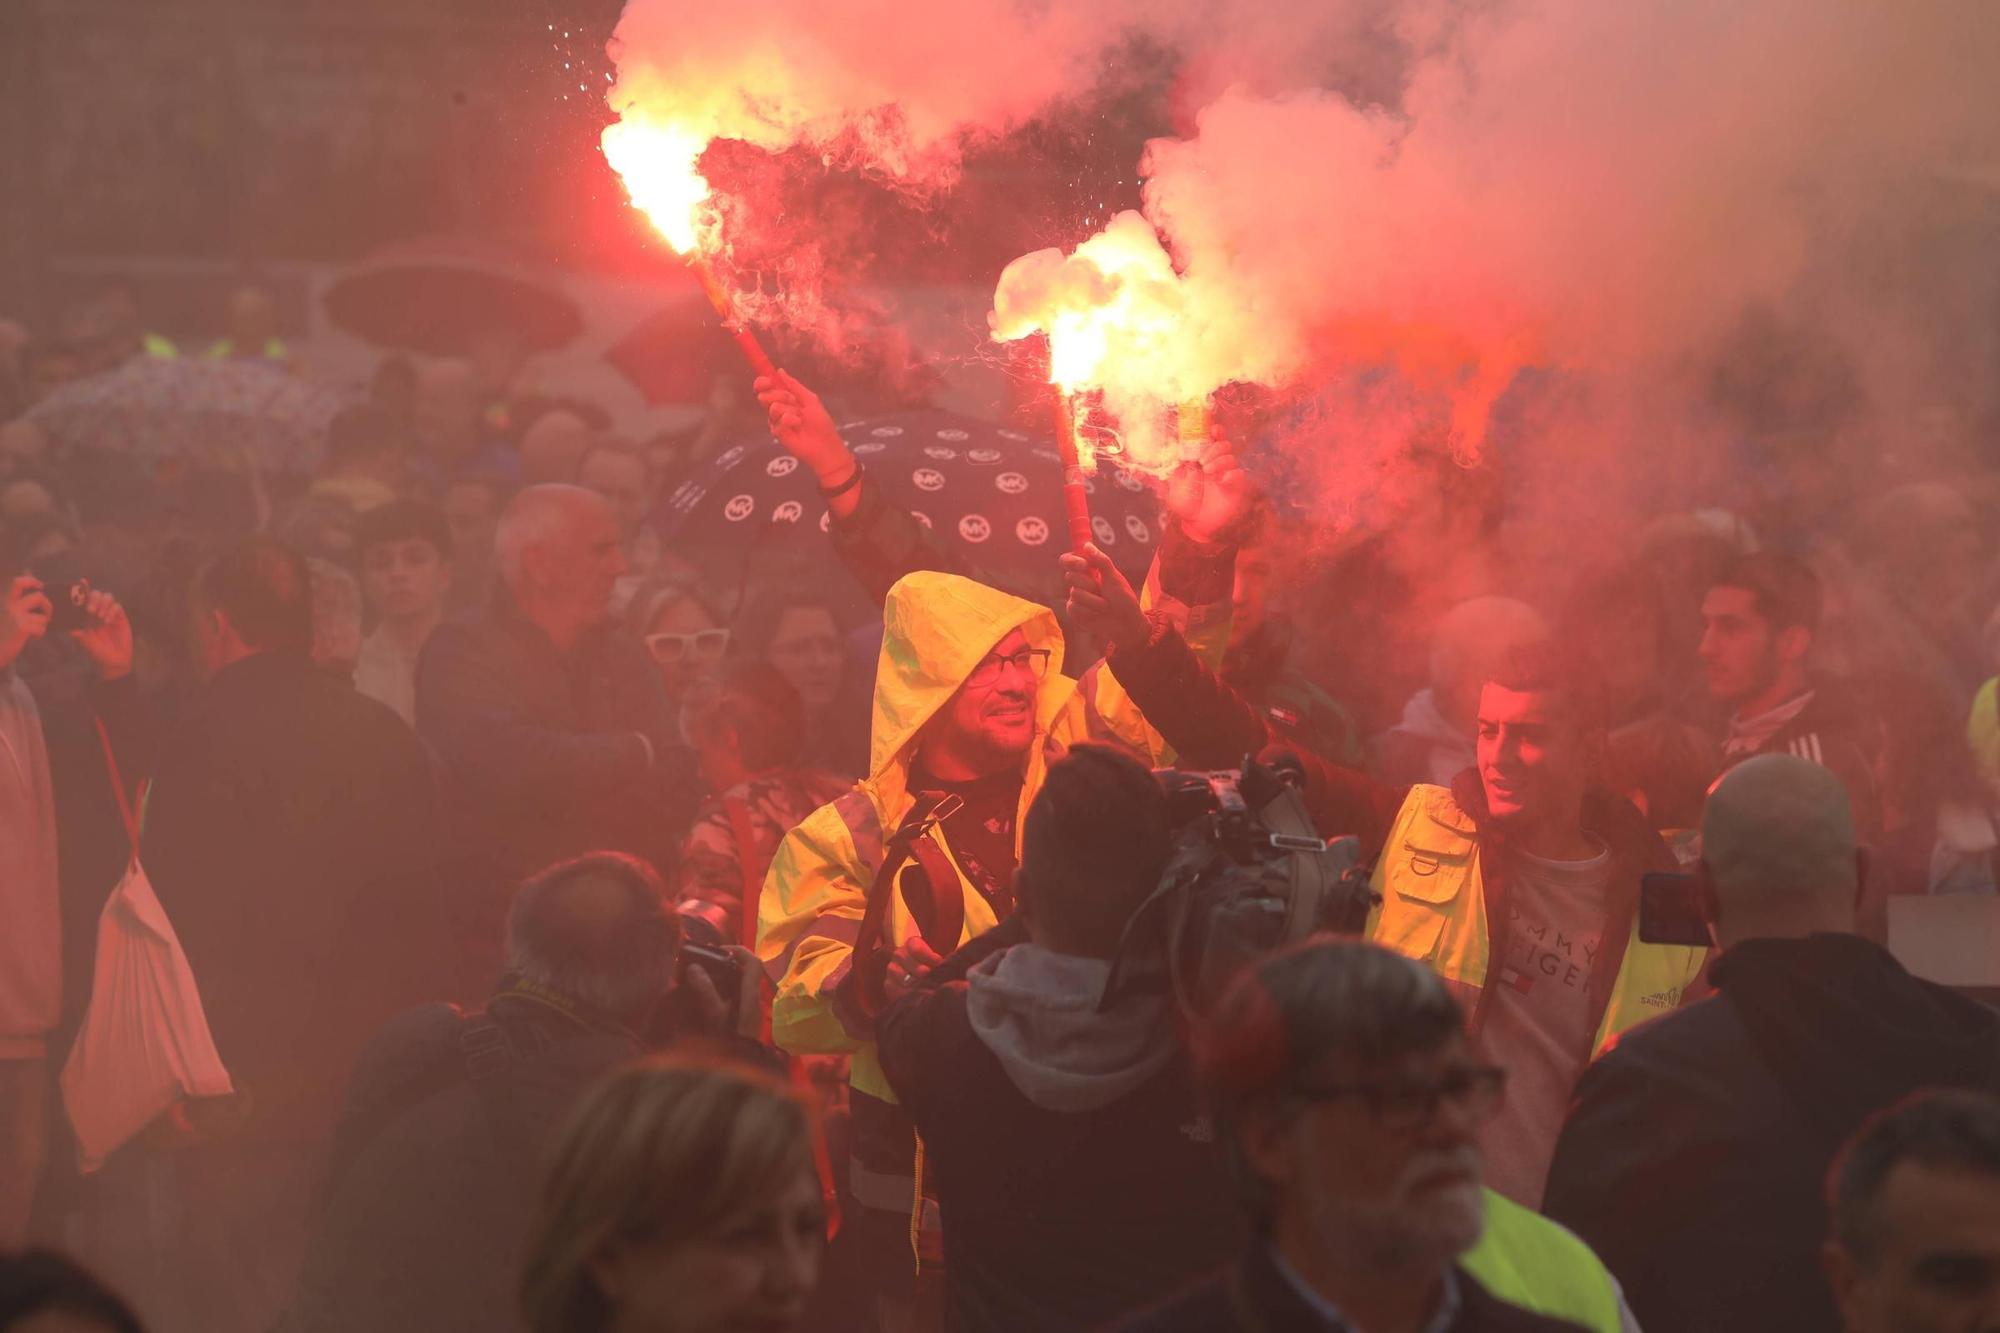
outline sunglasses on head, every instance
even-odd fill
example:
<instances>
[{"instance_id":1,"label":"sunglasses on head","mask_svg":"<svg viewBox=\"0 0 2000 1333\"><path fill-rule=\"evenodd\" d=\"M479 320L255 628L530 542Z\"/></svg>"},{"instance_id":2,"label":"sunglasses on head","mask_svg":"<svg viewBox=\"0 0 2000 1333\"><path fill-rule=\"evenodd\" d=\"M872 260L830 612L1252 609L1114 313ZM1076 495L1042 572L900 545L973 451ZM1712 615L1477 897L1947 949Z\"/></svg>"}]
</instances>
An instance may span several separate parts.
<instances>
[{"instance_id":1,"label":"sunglasses on head","mask_svg":"<svg viewBox=\"0 0 2000 1333\"><path fill-rule=\"evenodd\" d=\"M663 665L676 663L690 658L709 660L720 658L729 644L729 630L716 628L687 634L664 632L645 635L643 641L655 661Z\"/></svg>"}]
</instances>

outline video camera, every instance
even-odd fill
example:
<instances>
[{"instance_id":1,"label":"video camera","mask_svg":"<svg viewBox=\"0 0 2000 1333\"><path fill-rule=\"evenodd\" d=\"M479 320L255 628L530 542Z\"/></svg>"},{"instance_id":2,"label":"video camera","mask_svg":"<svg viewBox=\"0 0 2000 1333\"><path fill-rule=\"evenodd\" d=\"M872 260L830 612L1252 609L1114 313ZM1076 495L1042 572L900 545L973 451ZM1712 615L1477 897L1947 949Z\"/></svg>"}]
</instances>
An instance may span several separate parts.
<instances>
[{"instance_id":1,"label":"video camera","mask_svg":"<svg viewBox=\"0 0 2000 1333\"><path fill-rule=\"evenodd\" d=\"M1164 983L1187 1017L1205 1012L1242 965L1321 931L1360 936L1378 897L1371 892L1358 838L1348 836L1326 841L1314 830L1302 798L1303 770L1282 755L1269 765L1248 758L1237 771L1157 770L1155 776L1166 793L1176 838L1159 886L1129 920L1099 1007L1105 1009L1122 990Z\"/></svg>"}]
</instances>

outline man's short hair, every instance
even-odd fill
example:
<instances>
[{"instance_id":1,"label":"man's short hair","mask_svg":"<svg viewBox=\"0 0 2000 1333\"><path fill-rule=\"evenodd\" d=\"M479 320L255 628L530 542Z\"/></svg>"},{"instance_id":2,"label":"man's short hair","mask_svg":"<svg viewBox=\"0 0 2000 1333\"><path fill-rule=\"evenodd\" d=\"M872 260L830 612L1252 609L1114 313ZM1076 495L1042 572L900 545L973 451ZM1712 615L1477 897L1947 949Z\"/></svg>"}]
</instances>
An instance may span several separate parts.
<instances>
[{"instance_id":1,"label":"man's short hair","mask_svg":"<svg viewBox=\"0 0 2000 1333\"><path fill-rule=\"evenodd\" d=\"M1051 766L1026 815L1016 885L1024 910L1056 946L1104 958L1115 952L1130 917L1158 885L1172 847L1167 796L1148 768L1124 753L1105 746L1080 743Z\"/></svg>"},{"instance_id":2,"label":"man's short hair","mask_svg":"<svg viewBox=\"0 0 2000 1333\"><path fill-rule=\"evenodd\" d=\"M713 691L689 701L685 727L691 739L699 741L720 727L734 729L742 762L753 772L782 768L796 762L805 728L805 709L797 690L776 667L759 660L730 664L727 675Z\"/></svg>"},{"instance_id":3,"label":"man's short hair","mask_svg":"<svg viewBox=\"0 0 2000 1333\"><path fill-rule=\"evenodd\" d=\"M326 463L337 466L349 465L368 459L407 452L412 447L409 432L393 414L375 403L364 402L347 406L334 415L328 427L324 452Z\"/></svg>"},{"instance_id":4,"label":"man's short hair","mask_svg":"<svg viewBox=\"0 0 2000 1333\"><path fill-rule=\"evenodd\" d=\"M570 483L542 483L529 486L516 493L499 515L495 535L495 558L503 580L510 589L518 587L525 572L525 555L531 547L560 538L583 506L603 506L605 502L594 492Z\"/></svg>"},{"instance_id":5,"label":"man's short hair","mask_svg":"<svg viewBox=\"0 0 2000 1333\"><path fill-rule=\"evenodd\" d=\"M1823 596L1821 582L1815 571L1805 562L1779 552L1766 550L1740 556L1715 579L1712 586L1749 590L1758 614L1766 620L1773 632L1798 626L1816 635L1821 624Z\"/></svg>"},{"instance_id":6,"label":"man's short hair","mask_svg":"<svg viewBox=\"0 0 2000 1333\"><path fill-rule=\"evenodd\" d=\"M642 860L622 853L593 852L554 865L527 879L516 892L508 920L508 968L519 980L617 1022L636 1025L670 987L682 932L659 874Z\"/></svg>"},{"instance_id":7,"label":"man's short hair","mask_svg":"<svg viewBox=\"0 0 2000 1333\"><path fill-rule=\"evenodd\" d=\"M402 499L375 507L360 516L354 529L354 556L357 564L364 562L371 547L408 540L419 540L431 544L442 562L449 563L454 555L449 524L441 508L426 500Z\"/></svg>"},{"instance_id":8,"label":"man's short hair","mask_svg":"<svg viewBox=\"0 0 2000 1333\"><path fill-rule=\"evenodd\" d=\"M1976 1173L2000 1183L2000 1099L1985 1092L1930 1090L1919 1092L1870 1118L1839 1152L1829 1172L1826 1191L1834 1238L1861 1266L1871 1266L1879 1257L1886 1239L1885 1224L1878 1205L1890 1174L1906 1161L1958 1173Z\"/></svg>"},{"instance_id":9,"label":"man's short hair","mask_svg":"<svg viewBox=\"0 0 2000 1333\"><path fill-rule=\"evenodd\" d=\"M1552 693L1562 696L1572 716L1585 731L1599 731L1608 727L1610 711L1607 685L1595 660L1582 647L1553 638L1542 638L1519 644L1505 652L1487 675L1487 682L1515 692Z\"/></svg>"},{"instance_id":10,"label":"man's short hair","mask_svg":"<svg viewBox=\"0 0 2000 1333\"><path fill-rule=\"evenodd\" d=\"M1405 1057L1433 1053L1463 1029L1463 1013L1443 981L1425 965L1368 942L1320 937L1269 956L1239 973L1195 1034L1197 1073L1254 1221L1266 1222L1274 1205L1269 1190L1242 1155L1238 1132L1244 1113L1254 1108L1281 1105L1295 1097L1304 1080L1338 1069L1349 1077Z\"/></svg>"},{"instance_id":11,"label":"man's short hair","mask_svg":"<svg viewBox=\"0 0 2000 1333\"><path fill-rule=\"evenodd\" d=\"M222 613L247 647L259 651L284 651L309 656L313 641L311 581L306 561L297 551L268 536L254 535L242 538L208 563L196 580L197 599L202 608Z\"/></svg>"}]
</instances>

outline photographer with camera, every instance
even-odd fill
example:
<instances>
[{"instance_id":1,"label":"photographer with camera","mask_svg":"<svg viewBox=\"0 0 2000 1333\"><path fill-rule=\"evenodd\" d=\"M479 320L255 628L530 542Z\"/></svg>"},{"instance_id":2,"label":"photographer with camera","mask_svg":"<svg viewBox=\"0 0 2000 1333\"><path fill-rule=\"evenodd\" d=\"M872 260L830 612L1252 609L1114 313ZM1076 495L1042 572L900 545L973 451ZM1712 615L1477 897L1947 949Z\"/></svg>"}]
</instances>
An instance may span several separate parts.
<instances>
[{"instance_id":1,"label":"photographer with camera","mask_svg":"<svg viewBox=\"0 0 2000 1333\"><path fill-rule=\"evenodd\" d=\"M108 592L26 571L9 551L0 550L0 790L0 985L0 1249L25 1241L44 1159L51 1083L89 984L96 912L123 871L130 849L113 795L104 746L113 746L125 768L136 773L148 730L146 709L132 674L134 647L126 612Z\"/></svg>"},{"instance_id":2,"label":"photographer with camera","mask_svg":"<svg viewBox=\"0 0 2000 1333\"><path fill-rule=\"evenodd\" d=\"M1623 1281L1648 1333L1733 1333L1777 1328L1832 1329L1839 1321L1821 1277L1819 1248L1828 1224L1820 1184L1837 1146L1871 1114L1920 1088L1938 1085L2000 1091L2000 1019L1985 1005L1908 974L1884 949L1856 934L1857 904L1865 887L1866 853L1858 847L1848 791L1838 773L1804 757L1764 754L1739 763L1715 784L1703 813L1701 859L1692 885L1720 952L1711 973L1717 994L1631 1034L1585 1072L1555 1152L1546 1209L1593 1244Z\"/></svg>"},{"instance_id":3,"label":"photographer with camera","mask_svg":"<svg viewBox=\"0 0 2000 1333\"><path fill-rule=\"evenodd\" d=\"M483 1012L467 1014L448 1004L425 1005L400 1015L379 1034L360 1059L335 1138L325 1200L286 1329L486 1333L520 1327L513 1279L534 1211L541 1162L553 1131L579 1095L601 1075L643 1053L689 1040L719 1041L752 1060L775 1064L753 1038L761 1022L761 970L747 949L713 950L722 967L690 968L683 927L656 872L637 858L602 851L557 864L522 883L509 910L507 971ZM715 978L734 974L736 991L721 994Z\"/></svg>"},{"instance_id":4,"label":"photographer with camera","mask_svg":"<svg viewBox=\"0 0 2000 1333\"><path fill-rule=\"evenodd\" d=\"M1466 1005L1474 1050L1513 1073L1513 1092L1481 1132L1496 1189L1527 1207L1537 1206L1572 1087L1595 1051L1635 1024L1678 1006L1702 969L1703 948L1649 943L1639 937L1640 878L1647 872L1673 869L1672 855L1638 809L1594 781L1605 744L1608 705L1603 685L1583 657L1545 641L1507 652L1482 686L1477 711L1476 765L1445 786L1393 787L1314 755L1300 755L1308 807L1320 833L1356 835L1375 864L1367 937L1435 969ZM1192 655L1172 627L1144 614L1129 586L1096 551L1066 558L1072 611L1109 640L1108 669L1176 750L1213 762L1234 762L1223 746L1266 739L1247 707Z\"/></svg>"},{"instance_id":5,"label":"photographer with camera","mask_svg":"<svg viewBox=\"0 0 2000 1333\"><path fill-rule=\"evenodd\" d=\"M923 1142L942 1214L950 1328L971 1332L1084 1330L1163 1298L1193 1274L1220 1265L1240 1244L1226 1173L1199 1107L1170 998L1158 989L1126 991L1101 1004L1126 924L1159 883L1174 841L1166 795L1144 765L1106 746L1078 745L1052 766L1024 821L1016 917L956 952L883 1013L876 1024L883 1068Z\"/></svg>"}]
</instances>

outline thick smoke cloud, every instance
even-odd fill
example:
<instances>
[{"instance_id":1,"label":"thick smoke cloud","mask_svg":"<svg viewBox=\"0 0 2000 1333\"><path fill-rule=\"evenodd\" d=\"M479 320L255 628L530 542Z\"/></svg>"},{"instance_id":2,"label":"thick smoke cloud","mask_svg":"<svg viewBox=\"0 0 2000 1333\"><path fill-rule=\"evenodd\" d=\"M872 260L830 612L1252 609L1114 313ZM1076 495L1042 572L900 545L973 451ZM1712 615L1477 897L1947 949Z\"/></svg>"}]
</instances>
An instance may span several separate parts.
<instances>
[{"instance_id":1,"label":"thick smoke cloud","mask_svg":"<svg viewBox=\"0 0 2000 1333\"><path fill-rule=\"evenodd\" d=\"M1992 409L2000 271L1991 242L2000 187L2000 19L1989 5L1941 0L1886 6L1858 0L1668 0L1367 3L1303 14L1249 0L1114 0L1086 5L786 0L749 9L632 0L618 29L612 105L628 117L668 116L775 150L803 144L922 192L949 186L961 149L1092 94L1136 42L1170 52L1181 135L1155 140L1144 157L1145 211L1179 270L1174 295L1214 375L1355 401L1341 379L1383 366L1443 407L1439 431L1462 464L1484 456L1497 402L1529 367L1588 381L1589 429L1540 402L1528 414L1535 429L1576 449L1641 447L1628 432L1645 420L1648 447L1681 447L1683 434L1765 418L1786 395L1851 404L1827 430L1887 419L1926 420L1943 433ZM1782 383L1743 370L1761 359L1791 367L1801 337L1834 385ZM1311 419L1347 438L1381 427L1316 409ZM1345 439L1349 456L1389 456L1387 444Z\"/></svg>"}]
</instances>

